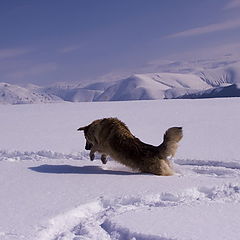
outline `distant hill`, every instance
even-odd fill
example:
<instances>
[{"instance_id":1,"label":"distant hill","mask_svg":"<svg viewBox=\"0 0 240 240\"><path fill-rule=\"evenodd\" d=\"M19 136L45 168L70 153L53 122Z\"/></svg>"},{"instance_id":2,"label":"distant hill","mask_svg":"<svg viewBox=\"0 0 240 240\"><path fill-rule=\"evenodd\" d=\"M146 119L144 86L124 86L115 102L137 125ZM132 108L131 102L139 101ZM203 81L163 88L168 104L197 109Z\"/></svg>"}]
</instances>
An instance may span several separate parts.
<instances>
[{"instance_id":1,"label":"distant hill","mask_svg":"<svg viewBox=\"0 0 240 240\"><path fill-rule=\"evenodd\" d=\"M118 101L137 100L141 100L160 99L177 97L185 94L194 92L200 89L208 89L210 86L199 77L195 75L191 74L159 73L150 73L148 74L137 74L125 79L118 81L114 84L106 89L103 93L96 98L97 101Z\"/></svg>"},{"instance_id":2,"label":"distant hill","mask_svg":"<svg viewBox=\"0 0 240 240\"><path fill-rule=\"evenodd\" d=\"M171 66L177 72L166 72L152 73L136 74L120 80L111 82L108 81L92 83L85 86L78 84L66 84L68 83L57 84L47 87L41 87L34 85L30 85L23 87L6 83L0 83L0 103L7 104L42 103L66 101L75 102L108 101L150 100L159 99L184 98L192 99L196 98L231 97L240 97L239 89L240 81L240 61L234 61L226 62L222 61L214 63L212 62L208 63L204 62L203 67L193 67L190 63L187 69L187 64L183 65L177 63L164 65L164 69Z\"/></svg>"},{"instance_id":3,"label":"distant hill","mask_svg":"<svg viewBox=\"0 0 240 240\"><path fill-rule=\"evenodd\" d=\"M218 87L209 89L209 90L197 92L196 93L188 94L181 96L177 97L183 99L187 99L206 98L213 98L232 97L240 97L240 85L238 84L233 84L228 86L222 87Z\"/></svg>"},{"instance_id":4,"label":"distant hill","mask_svg":"<svg viewBox=\"0 0 240 240\"><path fill-rule=\"evenodd\" d=\"M44 103L57 102L62 101L62 99L55 95L48 94L37 87L30 89L24 88L19 86L6 83L0 83L0 103L5 104L17 104L38 103Z\"/></svg>"}]
</instances>

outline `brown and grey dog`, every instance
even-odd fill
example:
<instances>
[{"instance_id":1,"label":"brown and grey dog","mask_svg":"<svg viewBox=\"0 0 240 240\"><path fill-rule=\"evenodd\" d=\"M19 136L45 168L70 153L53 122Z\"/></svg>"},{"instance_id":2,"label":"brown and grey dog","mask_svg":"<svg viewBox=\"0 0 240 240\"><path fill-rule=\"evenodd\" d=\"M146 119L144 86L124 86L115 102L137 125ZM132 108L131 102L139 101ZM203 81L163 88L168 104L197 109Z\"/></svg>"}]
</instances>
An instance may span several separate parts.
<instances>
[{"instance_id":1,"label":"brown and grey dog","mask_svg":"<svg viewBox=\"0 0 240 240\"><path fill-rule=\"evenodd\" d=\"M78 131L83 131L86 139L86 144L85 149L90 151L90 159L94 160L94 153L98 152L102 154L101 159L103 163L106 163L106 158L108 155L115 160L133 169L143 172L166 176L174 173L168 158L172 157L175 155L179 142L183 136L181 127L172 127L167 130L164 135L163 142L158 146L154 146L144 143L134 136L123 122L116 118L102 118L94 121L90 124L84 127L79 128Z\"/></svg>"}]
</instances>

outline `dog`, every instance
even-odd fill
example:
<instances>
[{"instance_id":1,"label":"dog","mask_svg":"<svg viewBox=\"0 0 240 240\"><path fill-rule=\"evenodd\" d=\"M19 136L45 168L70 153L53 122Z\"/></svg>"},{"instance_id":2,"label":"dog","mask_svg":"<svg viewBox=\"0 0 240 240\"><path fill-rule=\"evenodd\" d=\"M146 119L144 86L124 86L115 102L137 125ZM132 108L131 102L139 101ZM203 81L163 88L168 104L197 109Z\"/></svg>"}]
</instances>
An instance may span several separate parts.
<instances>
[{"instance_id":1,"label":"dog","mask_svg":"<svg viewBox=\"0 0 240 240\"><path fill-rule=\"evenodd\" d=\"M77 131L84 131L84 135L86 139L85 149L90 151L90 159L94 161L94 153L97 152L101 153L101 160L105 165L107 161L107 155L118 162L135 170L146 173L151 173L156 175L169 176L175 174L170 163L169 159L175 155L178 146L178 142L182 139L183 135L182 127L174 127L170 128L165 132L162 143L158 146L154 146L143 142L134 136L123 122L116 118L102 118L94 121L90 124L84 127L80 127Z\"/></svg>"}]
</instances>

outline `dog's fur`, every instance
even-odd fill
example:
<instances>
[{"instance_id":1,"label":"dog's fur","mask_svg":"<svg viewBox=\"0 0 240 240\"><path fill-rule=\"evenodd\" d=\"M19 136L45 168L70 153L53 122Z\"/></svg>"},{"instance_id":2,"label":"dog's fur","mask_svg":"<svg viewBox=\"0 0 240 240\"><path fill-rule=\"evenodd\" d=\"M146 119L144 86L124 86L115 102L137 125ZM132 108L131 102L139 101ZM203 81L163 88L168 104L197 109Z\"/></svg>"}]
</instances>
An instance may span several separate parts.
<instances>
[{"instance_id":1,"label":"dog's fur","mask_svg":"<svg viewBox=\"0 0 240 240\"><path fill-rule=\"evenodd\" d=\"M103 163L106 163L106 157L108 155L115 160L127 166L141 171L141 172L152 173L158 175L163 175L165 176L174 174L168 158L174 156L178 145L177 144L183 136L181 127L174 127L170 128L165 132L163 142L158 146L154 146L144 143L134 136L123 122L116 118L102 118L94 121L90 124L84 127L79 128L78 131L83 131L86 139L86 144L85 149L90 151L90 159L94 160L94 153L98 152L102 154L101 159Z\"/></svg>"}]
</instances>

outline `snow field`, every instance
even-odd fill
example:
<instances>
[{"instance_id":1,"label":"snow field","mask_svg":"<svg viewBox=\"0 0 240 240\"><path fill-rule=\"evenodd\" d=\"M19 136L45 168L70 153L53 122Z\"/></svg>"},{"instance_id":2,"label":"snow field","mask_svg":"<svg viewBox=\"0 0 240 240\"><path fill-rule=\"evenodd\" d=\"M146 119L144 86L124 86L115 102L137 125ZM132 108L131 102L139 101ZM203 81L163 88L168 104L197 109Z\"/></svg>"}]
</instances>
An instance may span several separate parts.
<instances>
[{"instance_id":1,"label":"snow field","mask_svg":"<svg viewBox=\"0 0 240 240\"><path fill-rule=\"evenodd\" d=\"M96 161L90 165L85 158L79 164L77 160L44 160L8 161L7 157L2 162L2 167L6 170L6 165L18 169L11 172L19 175L20 179L24 178L22 171L30 170L23 183L19 178L17 184L25 188L19 196L19 200L12 203L15 207L15 217L29 217L29 213L35 216L49 216L36 225L36 219L29 223L27 219L21 223L14 223L19 227L24 229L26 224L30 225L33 232L28 235L15 233L20 230L15 228L15 232L2 232L3 239L34 239L45 240L56 239L60 240L73 239L190 239L185 235L190 232L193 239L209 238L209 231L201 231L201 235L195 236L199 229L206 229L206 221L210 227L213 237L217 235L219 239L233 239L240 233L235 229L239 222L238 210L240 199L239 169L228 167L220 167L209 164L205 166L185 162L184 165L175 164L176 169L182 171L170 179L146 174L136 173L111 161L102 170L100 161ZM22 209L18 215L19 205L24 199L37 205L27 204L28 210L21 206ZM75 203L84 198L81 194L90 195L80 205ZM68 201L70 197L70 204L66 206L61 200ZM11 197L11 191L16 191L16 187L10 191L6 191ZM220 234L215 227L223 229ZM25 196L29 190L32 196ZM183 223L178 222L179 215ZM38 181L34 174L38 173ZM8 172L6 176L13 177ZM26 185L29 180L31 184ZM231 224L226 225L229 220ZM233 233L229 232L234 228ZM198 171L203 169L208 171ZM31 213L34 209L36 213ZM219 170L223 171L220 175Z\"/></svg>"},{"instance_id":2,"label":"snow field","mask_svg":"<svg viewBox=\"0 0 240 240\"><path fill-rule=\"evenodd\" d=\"M209 239L227 240L238 239L239 234L240 180L239 141L240 99L233 99L146 101L138 102L90 103L7 106L0 106L0 187L1 191L0 206L0 240L87 240L122 240L179 239L183 240L192 239L196 240ZM170 126L183 126L184 137L173 161L176 175L171 177L162 177L135 172L110 160L106 165L102 165L98 157L94 162L89 161L88 152L84 150L84 137L76 131L77 128L90 122L95 118L115 116L126 122L132 132L143 141L156 145L161 142L164 131Z\"/></svg>"}]
</instances>

